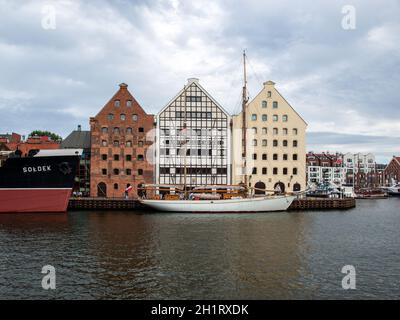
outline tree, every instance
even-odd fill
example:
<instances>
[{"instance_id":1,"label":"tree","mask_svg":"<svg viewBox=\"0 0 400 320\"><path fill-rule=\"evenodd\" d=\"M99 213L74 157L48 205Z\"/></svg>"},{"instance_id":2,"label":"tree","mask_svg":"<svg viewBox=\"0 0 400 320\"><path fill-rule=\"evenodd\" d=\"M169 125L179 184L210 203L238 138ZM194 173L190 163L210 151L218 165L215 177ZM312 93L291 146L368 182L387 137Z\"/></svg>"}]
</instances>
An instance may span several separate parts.
<instances>
[{"instance_id":1,"label":"tree","mask_svg":"<svg viewBox=\"0 0 400 320\"><path fill-rule=\"evenodd\" d=\"M51 140L56 141L61 141L62 139L62 137L57 134L50 132L51 131L34 130L28 135L31 136L48 136Z\"/></svg>"}]
</instances>

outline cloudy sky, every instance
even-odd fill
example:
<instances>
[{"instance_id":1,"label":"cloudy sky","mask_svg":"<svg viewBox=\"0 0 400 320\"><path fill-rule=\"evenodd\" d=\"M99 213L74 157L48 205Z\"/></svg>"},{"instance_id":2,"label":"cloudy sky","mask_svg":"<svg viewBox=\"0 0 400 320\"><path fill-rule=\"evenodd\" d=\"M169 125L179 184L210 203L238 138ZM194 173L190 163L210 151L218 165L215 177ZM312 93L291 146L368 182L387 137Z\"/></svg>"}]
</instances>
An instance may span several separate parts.
<instances>
[{"instance_id":1,"label":"cloudy sky","mask_svg":"<svg viewBox=\"0 0 400 320\"><path fill-rule=\"evenodd\" d=\"M47 129L65 136L79 124L88 129L88 118L95 115L117 90L120 82L127 82L131 92L148 112L157 113L183 86L189 77L200 77L200 83L228 110L235 114L239 109L242 78L241 56L243 48L247 50L249 61L249 89L251 98L261 89L263 81L273 80L280 91L308 123L308 151L375 151L378 161L387 161L394 154L400 154L400 4L398 0L327 1L321 0L289 1L285 0L207 1L157 0L131 1L125 0L97 1L28 1L0 0L0 133L15 132L26 134L35 129ZM342 21L346 14L341 11L347 4L355 8L355 29L344 29Z\"/></svg>"}]
</instances>

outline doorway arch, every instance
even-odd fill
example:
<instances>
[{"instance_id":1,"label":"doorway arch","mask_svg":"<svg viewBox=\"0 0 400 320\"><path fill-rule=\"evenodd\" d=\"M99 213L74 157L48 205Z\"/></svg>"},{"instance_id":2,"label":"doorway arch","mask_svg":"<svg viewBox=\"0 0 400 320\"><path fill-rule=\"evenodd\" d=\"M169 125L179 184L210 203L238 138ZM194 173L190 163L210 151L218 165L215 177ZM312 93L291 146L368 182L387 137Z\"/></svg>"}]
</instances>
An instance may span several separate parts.
<instances>
[{"instance_id":1,"label":"doorway arch","mask_svg":"<svg viewBox=\"0 0 400 320\"><path fill-rule=\"evenodd\" d=\"M279 192L277 191L274 192L278 193L284 193L285 191L285 184L279 181L280 182L275 183L274 188L274 190L277 190L278 189L278 185L280 190Z\"/></svg>"},{"instance_id":2,"label":"doorway arch","mask_svg":"<svg viewBox=\"0 0 400 320\"><path fill-rule=\"evenodd\" d=\"M293 191L295 191L296 192L301 190L301 186L297 181L293 186Z\"/></svg>"},{"instance_id":3,"label":"doorway arch","mask_svg":"<svg viewBox=\"0 0 400 320\"><path fill-rule=\"evenodd\" d=\"M265 191L262 191L266 189L265 183L264 183L260 181L256 183L255 184L254 186L255 190L255 194L258 195L265 195ZM261 189L263 190L260 190Z\"/></svg>"},{"instance_id":4,"label":"doorway arch","mask_svg":"<svg viewBox=\"0 0 400 320\"><path fill-rule=\"evenodd\" d=\"M97 197L107 197L107 187L105 183L104 182L100 182L97 186Z\"/></svg>"}]
</instances>

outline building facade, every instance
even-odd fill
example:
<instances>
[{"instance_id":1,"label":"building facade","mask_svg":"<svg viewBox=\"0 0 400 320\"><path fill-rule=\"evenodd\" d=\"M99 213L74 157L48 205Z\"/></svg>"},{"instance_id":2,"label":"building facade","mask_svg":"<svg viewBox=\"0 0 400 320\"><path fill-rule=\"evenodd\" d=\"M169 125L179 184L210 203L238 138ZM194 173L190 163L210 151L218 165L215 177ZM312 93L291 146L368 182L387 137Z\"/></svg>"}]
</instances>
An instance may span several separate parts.
<instances>
[{"instance_id":1,"label":"building facade","mask_svg":"<svg viewBox=\"0 0 400 320\"><path fill-rule=\"evenodd\" d=\"M332 154L328 152L319 153L315 153L311 151L307 153L306 157L307 171L307 185L320 184L332 184L341 185L346 183L346 168L343 167L343 154L338 153Z\"/></svg>"},{"instance_id":2,"label":"building facade","mask_svg":"<svg viewBox=\"0 0 400 320\"><path fill-rule=\"evenodd\" d=\"M24 157L33 155L40 150L59 149L60 147L60 142L51 140L51 138L47 136L29 136L27 139L19 134L15 133L10 134L0 134L0 143L4 143L11 151L16 151L17 149L19 154Z\"/></svg>"},{"instance_id":3,"label":"building facade","mask_svg":"<svg viewBox=\"0 0 400 320\"><path fill-rule=\"evenodd\" d=\"M400 157L393 156L393 157L390 162L387 166L384 171L384 184L390 186L395 184L400 183Z\"/></svg>"},{"instance_id":4,"label":"building facade","mask_svg":"<svg viewBox=\"0 0 400 320\"><path fill-rule=\"evenodd\" d=\"M83 150L73 190L75 192L79 192L82 196L86 197L90 195L90 170L91 148L91 143L90 139L91 135L90 131L86 131L82 130L79 124L77 130L72 131L61 143L61 149L81 149Z\"/></svg>"},{"instance_id":5,"label":"building facade","mask_svg":"<svg viewBox=\"0 0 400 320\"><path fill-rule=\"evenodd\" d=\"M126 187L133 186L129 196L135 197L142 192L140 188L142 183L153 183L153 165L147 160L150 153L149 149L153 143L152 131L154 126L154 116L146 113L128 90L128 85L121 83L118 91L96 116L90 119L91 136L90 185L90 196L95 197L123 197Z\"/></svg>"},{"instance_id":6,"label":"building facade","mask_svg":"<svg viewBox=\"0 0 400 320\"><path fill-rule=\"evenodd\" d=\"M200 84L198 79L192 77L181 91L157 114L157 122L156 165L156 180L158 184L177 185L185 185L191 187L202 185L217 185L230 184L231 180L230 167L230 116Z\"/></svg>"},{"instance_id":7,"label":"building facade","mask_svg":"<svg viewBox=\"0 0 400 320\"><path fill-rule=\"evenodd\" d=\"M306 186L306 130L307 124L278 91L275 87L275 83L271 81L266 81L263 88L253 100L245 106L246 115L245 119L246 133L246 158L243 158L244 151L242 138L243 112L233 117L233 134L232 138L233 162L233 180L235 184L243 183L246 177L249 187L254 187L258 189L277 190L277 186L285 192L304 190Z\"/></svg>"}]
</instances>

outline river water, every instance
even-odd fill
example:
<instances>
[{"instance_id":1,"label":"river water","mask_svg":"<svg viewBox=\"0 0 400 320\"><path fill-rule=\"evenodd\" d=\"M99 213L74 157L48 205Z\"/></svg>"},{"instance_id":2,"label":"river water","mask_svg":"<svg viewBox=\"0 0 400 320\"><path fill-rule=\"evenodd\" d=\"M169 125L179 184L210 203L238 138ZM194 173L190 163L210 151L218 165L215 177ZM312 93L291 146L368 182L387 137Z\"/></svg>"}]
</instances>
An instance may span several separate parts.
<instances>
[{"instance_id":1,"label":"river water","mask_svg":"<svg viewBox=\"0 0 400 320\"><path fill-rule=\"evenodd\" d=\"M400 198L391 198L386 200L358 200L357 208L344 211L309 211L281 213L246 214L150 214L127 212L70 212L65 215L0 215L0 299L239 299L369 299L400 298ZM43 275L41 271L44 265L53 265L56 271L56 290L44 290L41 285ZM346 290L342 289L342 278L346 275L340 272L345 265L353 265L356 271L356 290Z\"/></svg>"}]
</instances>

